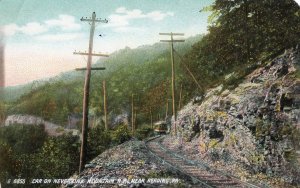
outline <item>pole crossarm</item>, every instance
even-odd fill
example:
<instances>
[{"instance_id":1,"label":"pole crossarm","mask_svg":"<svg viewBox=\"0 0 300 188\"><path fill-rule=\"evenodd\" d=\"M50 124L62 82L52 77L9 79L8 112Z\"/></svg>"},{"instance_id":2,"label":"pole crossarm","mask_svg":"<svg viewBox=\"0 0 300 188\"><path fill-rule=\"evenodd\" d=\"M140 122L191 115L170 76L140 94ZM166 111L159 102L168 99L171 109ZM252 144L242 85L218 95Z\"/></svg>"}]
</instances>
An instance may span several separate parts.
<instances>
[{"instance_id":1,"label":"pole crossarm","mask_svg":"<svg viewBox=\"0 0 300 188\"><path fill-rule=\"evenodd\" d=\"M86 18L88 17L85 18L83 17L79 20L82 21L93 22L94 21L95 22L108 23L108 21L109 20L105 19L104 20L100 18L95 18L94 20L91 18Z\"/></svg>"},{"instance_id":2,"label":"pole crossarm","mask_svg":"<svg viewBox=\"0 0 300 188\"><path fill-rule=\"evenodd\" d=\"M182 42L186 41L182 39L178 39L174 40L173 37L174 36L184 36L184 33L174 33L170 32L172 33L159 33L159 35L164 35L171 36L171 40L160 40L160 42L173 42L171 43L176 42Z\"/></svg>"},{"instance_id":3,"label":"pole crossarm","mask_svg":"<svg viewBox=\"0 0 300 188\"><path fill-rule=\"evenodd\" d=\"M160 42L185 42L185 40L181 39L183 40L177 40L179 39L175 40L160 40Z\"/></svg>"},{"instance_id":4,"label":"pole crossarm","mask_svg":"<svg viewBox=\"0 0 300 188\"><path fill-rule=\"evenodd\" d=\"M89 70L104 70L107 68L103 67L94 67ZM86 68L77 68L74 70L79 71L84 71L88 69Z\"/></svg>"},{"instance_id":5,"label":"pole crossarm","mask_svg":"<svg viewBox=\"0 0 300 188\"><path fill-rule=\"evenodd\" d=\"M174 35L180 36L184 36L184 33L174 33L170 32L172 33L159 33L159 35L171 35L176 36Z\"/></svg>"},{"instance_id":6,"label":"pole crossarm","mask_svg":"<svg viewBox=\"0 0 300 188\"><path fill-rule=\"evenodd\" d=\"M74 55L87 55L96 56L109 57L109 55L108 54L96 53L90 53L92 54L85 52L73 52Z\"/></svg>"}]
</instances>

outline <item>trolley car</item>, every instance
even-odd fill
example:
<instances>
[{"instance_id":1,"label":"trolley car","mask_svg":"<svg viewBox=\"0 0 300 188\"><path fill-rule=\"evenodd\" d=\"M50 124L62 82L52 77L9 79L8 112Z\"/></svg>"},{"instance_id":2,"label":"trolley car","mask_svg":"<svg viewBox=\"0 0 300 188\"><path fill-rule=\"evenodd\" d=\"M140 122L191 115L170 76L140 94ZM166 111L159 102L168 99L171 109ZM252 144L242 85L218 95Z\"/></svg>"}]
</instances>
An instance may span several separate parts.
<instances>
[{"instance_id":1,"label":"trolley car","mask_svg":"<svg viewBox=\"0 0 300 188\"><path fill-rule=\"evenodd\" d=\"M154 126L154 130L155 134L160 134L158 135L165 134L166 134L168 129L167 124L165 121L159 121L155 123Z\"/></svg>"}]
</instances>

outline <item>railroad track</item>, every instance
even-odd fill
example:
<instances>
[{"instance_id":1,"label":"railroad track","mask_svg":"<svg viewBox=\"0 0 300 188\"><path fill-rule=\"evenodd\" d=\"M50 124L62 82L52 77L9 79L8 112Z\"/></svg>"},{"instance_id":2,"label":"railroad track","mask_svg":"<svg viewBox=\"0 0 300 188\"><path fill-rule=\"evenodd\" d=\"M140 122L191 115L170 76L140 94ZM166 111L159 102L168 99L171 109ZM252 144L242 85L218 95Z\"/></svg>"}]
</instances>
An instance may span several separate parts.
<instances>
[{"instance_id":1,"label":"railroad track","mask_svg":"<svg viewBox=\"0 0 300 188\"><path fill-rule=\"evenodd\" d=\"M169 150L162 145L160 141L164 138L162 137L155 137L146 141L146 145L152 155L162 162L162 163L167 165L174 170L187 177L192 180L193 184L198 187L216 188L214 187L227 188L259 188L259 186L246 182L244 182L235 177L229 175L217 170L212 169L208 166L206 164L190 160Z\"/></svg>"}]
</instances>

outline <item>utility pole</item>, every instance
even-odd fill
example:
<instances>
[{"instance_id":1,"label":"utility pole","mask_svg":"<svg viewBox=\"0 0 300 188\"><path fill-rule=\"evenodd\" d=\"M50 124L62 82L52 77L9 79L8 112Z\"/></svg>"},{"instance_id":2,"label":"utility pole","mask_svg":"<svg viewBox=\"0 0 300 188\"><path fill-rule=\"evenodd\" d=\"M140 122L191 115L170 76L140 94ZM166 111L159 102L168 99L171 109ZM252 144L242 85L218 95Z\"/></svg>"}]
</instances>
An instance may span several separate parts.
<instances>
[{"instance_id":1,"label":"utility pole","mask_svg":"<svg viewBox=\"0 0 300 188\"><path fill-rule=\"evenodd\" d=\"M167 119L168 115L169 106L168 103L169 103L167 98L166 105L166 114L165 119Z\"/></svg>"},{"instance_id":2,"label":"utility pole","mask_svg":"<svg viewBox=\"0 0 300 188\"><path fill-rule=\"evenodd\" d=\"M5 56L4 51L4 35L2 31L0 31L0 97L4 96L5 79L5 64L4 59L5 61L4 54ZM0 121L0 126L2 122L1 123L1 118ZM3 109L4 111L4 107L3 105ZM1 105L0 107L1 109ZM4 98L3 99L4 101ZM4 120L4 117L3 118Z\"/></svg>"},{"instance_id":3,"label":"utility pole","mask_svg":"<svg viewBox=\"0 0 300 188\"><path fill-rule=\"evenodd\" d=\"M5 85L5 69L4 65L5 67L4 62L4 44L2 43L3 37L1 32L0 35L0 94L2 97L2 91Z\"/></svg>"},{"instance_id":4,"label":"utility pole","mask_svg":"<svg viewBox=\"0 0 300 188\"><path fill-rule=\"evenodd\" d=\"M132 117L131 118L132 130L133 136L134 134L134 94L132 94L131 99L132 97L131 102L131 109L132 107L131 111L131 115Z\"/></svg>"},{"instance_id":5,"label":"utility pole","mask_svg":"<svg viewBox=\"0 0 300 188\"><path fill-rule=\"evenodd\" d=\"M153 119L152 108L150 106L150 115L151 127L153 130Z\"/></svg>"},{"instance_id":6,"label":"utility pole","mask_svg":"<svg viewBox=\"0 0 300 188\"><path fill-rule=\"evenodd\" d=\"M174 42L183 42L186 40L175 40L174 41L173 36L184 36L184 34L182 33L174 33L170 32L172 33L159 33L159 35L166 35L170 36L171 39L169 40L159 40L162 42L167 42L171 44L171 59L172 77L172 81L171 85L172 89L172 109L174 120L174 131L175 137L177 133L176 120L176 111L175 94L175 72L174 57L173 52L174 54L174 45L173 47Z\"/></svg>"},{"instance_id":7,"label":"utility pole","mask_svg":"<svg viewBox=\"0 0 300 188\"><path fill-rule=\"evenodd\" d=\"M181 83L179 98L179 104L178 109L181 109L182 98L182 94L183 86Z\"/></svg>"},{"instance_id":8,"label":"utility pole","mask_svg":"<svg viewBox=\"0 0 300 188\"><path fill-rule=\"evenodd\" d=\"M169 101L172 99L167 99L166 104L166 115L165 119L167 119L169 112Z\"/></svg>"},{"instance_id":9,"label":"utility pole","mask_svg":"<svg viewBox=\"0 0 300 188\"><path fill-rule=\"evenodd\" d=\"M107 57L108 55L101 54L97 54L93 53L93 40L95 28L95 23L102 22L100 23L105 23L109 22L106 19L104 20L96 18L96 14L94 11L91 18L83 18L83 17L79 20L89 22L91 26L90 29L89 48L88 53L82 52L74 52L74 54L79 55L88 55L87 65L85 79L84 87L83 104L83 111L82 132L82 139L80 153L80 155L79 174L81 173L84 167L86 160L86 153L87 139L88 119L88 114L89 96L90 80L91 72L92 56L103 56Z\"/></svg>"},{"instance_id":10,"label":"utility pole","mask_svg":"<svg viewBox=\"0 0 300 188\"><path fill-rule=\"evenodd\" d=\"M137 110L135 110L134 117L134 133L136 131L137 127Z\"/></svg>"},{"instance_id":11,"label":"utility pole","mask_svg":"<svg viewBox=\"0 0 300 188\"><path fill-rule=\"evenodd\" d=\"M107 116L107 103L106 88L106 82L107 81L103 80L103 94L104 108L104 117L105 115L104 119L105 125L105 130L108 130L109 129L108 125Z\"/></svg>"}]
</instances>

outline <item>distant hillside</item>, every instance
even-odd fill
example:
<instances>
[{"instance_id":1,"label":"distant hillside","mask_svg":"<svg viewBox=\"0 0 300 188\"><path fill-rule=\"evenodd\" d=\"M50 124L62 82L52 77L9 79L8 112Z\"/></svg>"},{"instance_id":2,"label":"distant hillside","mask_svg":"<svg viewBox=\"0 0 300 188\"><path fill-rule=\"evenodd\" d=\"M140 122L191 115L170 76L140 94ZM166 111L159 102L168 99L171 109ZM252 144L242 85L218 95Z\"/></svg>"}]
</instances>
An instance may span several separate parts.
<instances>
[{"instance_id":1,"label":"distant hillside","mask_svg":"<svg viewBox=\"0 0 300 188\"><path fill-rule=\"evenodd\" d=\"M130 49L129 47L119 50L111 54L109 58L104 59L101 63L99 59L98 62L93 65L95 67L104 65L107 70L100 73L104 75L109 75L113 71L120 67L120 65L135 63L141 63L151 61L164 52L168 49L168 45L163 43L157 43L153 45L145 45L134 49ZM69 71L60 74L54 77L38 80L21 85L15 86L9 86L5 88L2 96L0 96L0 100L8 101L12 101L16 100L23 95L28 93L33 90L38 88L38 87L43 85L47 82L53 82L61 80L70 81L74 81L82 78L85 75L81 72ZM197 35L188 38L185 42L179 45L176 44L175 47L179 52L185 52L190 49L192 45L200 40L201 35Z\"/></svg>"},{"instance_id":2,"label":"distant hillside","mask_svg":"<svg viewBox=\"0 0 300 188\"><path fill-rule=\"evenodd\" d=\"M116 68L120 67L120 65L124 65L140 63L150 62L154 60L159 56L160 56L165 53L170 51L169 46L168 44L164 43L156 43L152 45L145 45L132 49L128 47L125 48L117 51L111 54L109 58L104 59L103 62L98 61L94 66L103 65L107 68L105 72L105 74L109 74L110 72ZM183 53L183 54L191 49L193 44L197 42L199 42L202 37L202 35L198 35L187 38L184 43L175 43L174 48L179 52Z\"/></svg>"},{"instance_id":3,"label":"distant hillside","mask_svg":"<svg viewBox=\"0 0 300 188\"><path fill-rule=\"evenodd\" d=\"M18 99L23 95L28 93L33 90L37 89L41 86L47 83L53 83L60 80L65 80L70 81L78 79L82 74L74 71L69 71L60 74L54 77L46 78L33 81L25 84L14 86L9 86L4 88L3 91L3 95L0 96L0 100L6 101L10 101L10 102Z\"/></svg>"},{"instance_id":4,"label":"distant hillside","mask_svg":"<svg viewBox=\"0 0 300 188\"><path fill-rule=\"evenodd\" d=\"M31 85L33 84L26 84L24 85L14 86L10 86L3 89L2 95L0 96L0 100L5 101L12 101L17 99L23 94L28 93L31 89Z\"/></svg>"},{"instance_id":5,"label":"distant hillside","mask_svg":"<svg viewBox=\"0 0 300 188\"><path fill-rule=\"evenodd\" d=\"M106 79L107 85L108 100L110 117L112 118L116 115L130 110L130 97L133 92L135 95L135 102L136 108L139 112L138 117L141 120L147 116L150 108L157 113L164 112L165 100L171 97L169 90L171 73L170 58L170 49L168 44L162 43L157 43L153 45L147 45L132 49L128 47L113 53L107 58L94 64L95 67L100 66L106 67L106 71L100 71L92 72L91 82L90 105L90 113L94 114L98 116L103 114L102 87L102 81ZM10 99L11 104L7 114L28 114L42 117L46 120L50 120L58 124L64 124L69 113L81 113L82 104L82 93L84 78L84 72L70 71L59 75L46 81L38 82L14 88L7 88L6 92L20 92L5 99ZM200 41L202 35L198 35L193 37L188 38L184 43L176 44L174 48L182 55L191 50L193 44ZM180 82L186 78L184 70L179 63L179 59L176 58L177 85L180 86ZM12 101L14 99L18 100Z\"/></svg>"}]
</instances>

